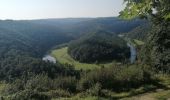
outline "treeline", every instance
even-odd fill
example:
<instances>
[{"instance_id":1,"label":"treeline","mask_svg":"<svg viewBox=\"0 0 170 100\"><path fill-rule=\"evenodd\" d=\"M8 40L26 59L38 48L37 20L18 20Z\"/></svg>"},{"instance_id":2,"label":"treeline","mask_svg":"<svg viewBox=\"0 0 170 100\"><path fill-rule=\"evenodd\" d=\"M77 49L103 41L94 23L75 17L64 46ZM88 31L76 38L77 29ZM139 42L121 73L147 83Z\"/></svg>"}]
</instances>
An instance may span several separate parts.
<instances>
[{"instance_id":1,"label":"treeline","mask_svg":"<svg viewBox=\"0 0 170 100\"><path fill-rule=\"evenodd\" d=\"M71 56L73 58L78 61L83 62L89 63L94 62L106 61L113 60L122 61L129 58L130 53L130 49L127 47L127 43L122 39L112 33L104 31L97 31L99 32L89 34L77 40L73 41L69 44L68 51L68 52Z\"/></svg>"},{"instance_id":2,"label":"treeline","mask_svg":"<svg viewBox=\"0 0 170 100\"><path fill-rule=\"evenodd\" d=\"M117 34L122 33L126 33L137 27L146 23L148 23L148 21L146 20L142 20L137 18L132 20L125 20L115 17L107 17L103 18L75 18L57 19L53 19L35 20L31 21L31 23L35 23L39 25L46 25L56 27L58 29L59 29L68 35L73 37L75 38L83 36L83 35L95 32L99 30L109 31Z\"/></svg>"}]
</instances>

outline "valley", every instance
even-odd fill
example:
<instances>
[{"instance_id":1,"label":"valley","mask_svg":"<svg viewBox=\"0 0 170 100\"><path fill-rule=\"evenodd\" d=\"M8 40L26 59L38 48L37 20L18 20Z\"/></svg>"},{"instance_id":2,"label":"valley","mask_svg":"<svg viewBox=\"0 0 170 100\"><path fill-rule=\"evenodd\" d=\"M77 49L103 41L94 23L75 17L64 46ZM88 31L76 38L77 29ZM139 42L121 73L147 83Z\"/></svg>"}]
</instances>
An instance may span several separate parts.
<instances>
[{"instance_id":1,"label":"valley","mask_svg":"<svg viewBox=\"0 0 170 100\"><path fill-rule=\"evenodd\" d=\"M145 29L146 20L135 19L130 21L122 20L115 18L86 18L78 19L54 19L13 21L0 21L0 95L4 100L20 100L24 99L47 100L99 100L97 99L106 100L129 100L139 98L150 98L156 100L160 98L168 98L169 90L169 81L168 74L154 72L156 70L150 66L152 65L140 63L143 59L144 48L147 41L145 40L146 34L150 30L142 31L140 28ZM159 90L163 93L161 95ZM141 31L144 32L140 35Z\"/></svg>"},{"instance_id":2,"label":"valley","mask_svg":"<svg viewBox=\"0 0 170 100\"><path fill-rule=\"evenodd\" d=\"M0 100L170 100L170 0L10 0L0 0L0 83Z\"/></svg>"}]
</instances>

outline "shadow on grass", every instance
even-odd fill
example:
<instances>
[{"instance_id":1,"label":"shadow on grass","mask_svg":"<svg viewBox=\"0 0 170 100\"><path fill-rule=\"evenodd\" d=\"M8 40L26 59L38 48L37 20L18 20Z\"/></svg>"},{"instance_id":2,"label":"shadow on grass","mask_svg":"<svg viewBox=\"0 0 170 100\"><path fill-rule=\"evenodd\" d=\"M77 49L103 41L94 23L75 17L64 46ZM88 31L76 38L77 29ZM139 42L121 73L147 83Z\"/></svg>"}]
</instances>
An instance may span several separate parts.
<instances>
[{"instance_id":1,"label":"shadow on grass","mask_svg":"<svg viewBox=\"0 0 170 100\"><path fill-rule=\"evenodd\" d=\"M115 95L105 96L105 98L107 98L109 100L117 100L130 97L140 95L146 93L152 93L157 92L158 89L169 90L170 88L165 85L159 83L161 82L157 81L156 81L152 84L147 85L147 84L140 87L141 88L143 89L140 90L131 88L129 91L124 91L128 93L128 95ZM120 93L122 92L117 92Z\"/></svg>"}]
</instances>

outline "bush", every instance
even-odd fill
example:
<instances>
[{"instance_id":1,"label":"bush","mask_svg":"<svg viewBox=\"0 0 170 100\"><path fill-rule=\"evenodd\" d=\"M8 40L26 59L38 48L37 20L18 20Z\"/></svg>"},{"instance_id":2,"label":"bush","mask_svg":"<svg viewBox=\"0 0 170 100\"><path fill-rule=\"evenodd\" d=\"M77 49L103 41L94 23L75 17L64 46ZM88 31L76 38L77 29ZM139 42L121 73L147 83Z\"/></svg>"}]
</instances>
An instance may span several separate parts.
<instances>
[{"instance_id":1,"label":"bush","mask_svg":"<svg viewBox=\"0 0 170 100\"><path fill-rule=\"evenodd\" d=\"M76 92L76 89L77 81L75 77L60 77L53 80L53 88L57 89L60 88L66 90L70 92Z\"/></svg>"},{"instance_id":2,"label":"bush","mask_svg":"<svg viewBox=\"0 0 170 100\"><path fill-rule=\"evenodd\" d=\"M55 98L62 97L70 97L71 95L71 93L69 91L61 89L56 89L58 90L52 90L46 93L51 97Z\"/></svg>"},{"instance_id":3,"label":"bush","mask_svg":"<svg viewBox=\"0 0 170 100\"><path fill-rule=\"evenodd\" d=\"M48 95L35 91L29 90L25 90L23 91L22 91L18 93L17 93L13 96L10 97L10 100L51 100L51 96L50 98Z\"/></svg>"},{"instance_id":4,"label":"bush","mask_svg":"<svg viewBox=\"0 0 170 100\"><path fill-rule=\"evenodd\" d=\"M33 90L37 90L43 92L44 91L48 91L52 86L51 82L53 81L46 75L37 75L31 78L32 79L27 80L25 87L27 89Z\"/></svg>"},{"instance_id":5,"label":"bush","mask_svg":"<svg viewBox=\"0 0 170 100\"><path fill-rule=\"evenodd\" d=\"M22 94L22 90L25 93L24 91L27 90L30 90L39 92L43 92L46 93L44 92L55 91L56 93L56 95L61 96L61 95L65 96L69 96L71 94L68 92L72 92L72 93L76 92L76 89L77 81L75 77L67 77L59 76L58 78L52 79L50 78L46 75L40 74L42 75L37 75L33 77L29 78L29 80L24 81L24 79L19 79L15 81L12 83L8 84L4 90L3 90L5 95L9 95L14 94L19 92L19 94ZM27 94L28 91L26 91Z\"/></svg>"},{"instance_id":6,"label":"bush","mask_svg":"<svg viewBox=\"0 0 170 100\"><path fill-rule=\"evenodd\" d=\"M92 96L99 96L101 93L101 86L102 88L101 84L97 83L93 86L93 87L88 90L87 89L87 93L91 95Z\"/></svg>"},{"instance_id":7,"label":"bush","mask_svg":"<svg viewBox=\"0 0 170 100\"><path fill-rule=\"evenodd\" d=\"M101 89L107 89L116 91L120 91L129 90L131 88L136 88L144 84L150 84L152 83L154 79L152 78L153 74L151 71L147 71L141 66L137 66L137 65L135 66L127 66L129 67L121 66L115 66L111 68L104 68L97 70L86 73L86 75L85 76L81 78L77 87L79 91L84 91L91 88L97 84L101 84ZM149 70L148 68L147 70Z\"/></svg>"}]
</instances>

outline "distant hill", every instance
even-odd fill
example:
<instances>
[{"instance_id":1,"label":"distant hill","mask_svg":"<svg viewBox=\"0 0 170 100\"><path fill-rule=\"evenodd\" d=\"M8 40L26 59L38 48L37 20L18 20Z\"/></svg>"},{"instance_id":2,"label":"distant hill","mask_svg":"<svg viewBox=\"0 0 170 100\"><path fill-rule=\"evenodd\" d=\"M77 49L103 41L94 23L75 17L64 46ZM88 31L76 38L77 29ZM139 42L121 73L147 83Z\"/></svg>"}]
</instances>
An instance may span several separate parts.
<instances>
[{"instance_id":1,"label":"distant hill","mask_svg":"<svg viewBox=\"0 0 170 100\"><path fill-rule=\"evenodd\" d=\"M42 25L46 25L50 26L55 27L62 30L62 31L68 35L77 38L75 37L79 37L85 34L86 34L98 31L99 30L101 30L113 32L117 34L121 33L125 33L130 31L135 28L147 22L146 20L137 19L129 20L123 20L116 17L108 17L104 18L75 18L57 19L46 19L38 20L28 21L30 22Z\"/></svg>"},{"instance_id":2,"label":"distant hill","mask_svg":"<svg viewBox=\"0 0 170 100\"><path fill-rule=\"evenodd\" d=\"M76 39L86 34L97 32L99 30L107 31L113 33L117 34L122 33L126 33L139 26L140 26L147 22L144 20L135 19L130 21L122 20L118 18L114 17L109 17L107 18L76 18L56 19L50 19L30 20L16 20L18 21L12 20L0 20L0 38L1 36L0 45L1 45L0 49L0 56L4 55L5 53L3 52L7 52L10 50L16 50L16 49L20 51L28 54L32 56L41 56L52 47L59 44L63 43L68 42L71 40Z\"/></svg>"}]
</instances>

